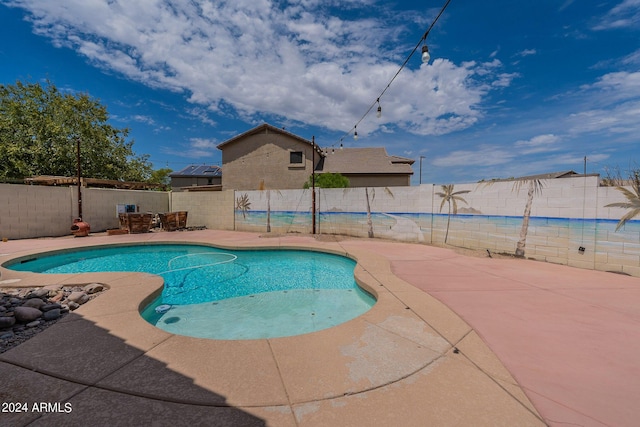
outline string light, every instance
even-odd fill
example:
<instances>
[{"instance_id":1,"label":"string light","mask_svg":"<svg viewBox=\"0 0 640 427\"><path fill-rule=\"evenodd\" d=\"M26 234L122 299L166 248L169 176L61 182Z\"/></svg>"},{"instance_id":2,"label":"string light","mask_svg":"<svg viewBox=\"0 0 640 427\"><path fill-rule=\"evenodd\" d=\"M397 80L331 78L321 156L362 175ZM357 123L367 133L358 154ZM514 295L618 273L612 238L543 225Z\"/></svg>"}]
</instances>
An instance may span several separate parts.
<instances>
[{"instance_id":1,"label":"string light","mask_svg":"<svg viewBox=\"0 0 640 427\"><path fill-rule=\"evenodd\" d=\"M428 63L430 59L430 55L429 52L428 47L425 43L422 48L422 54L421 58L423 63Z\"/></svg>"},{"instance_id":2,"label":"string light","mask_svg":"<svg viewBox=\"0 0 640 427\"><path fill-rule=\"evenodd\" d=\"M422 58L423 63L427 63L430 59L430 55L426 44L426 40L430 32L449 4L451 0L447 0L436 17L419 41L402 64L399 69L389 82L384 89L363 115L349 131L345 133L341 140L353 131L355 140L358 140L357 125L360 124L377 104L378 106L376 113L377 117L381 117L381 111L380 100L403 69L417 50L422 45Z\"/></svg>"}]
</instances>

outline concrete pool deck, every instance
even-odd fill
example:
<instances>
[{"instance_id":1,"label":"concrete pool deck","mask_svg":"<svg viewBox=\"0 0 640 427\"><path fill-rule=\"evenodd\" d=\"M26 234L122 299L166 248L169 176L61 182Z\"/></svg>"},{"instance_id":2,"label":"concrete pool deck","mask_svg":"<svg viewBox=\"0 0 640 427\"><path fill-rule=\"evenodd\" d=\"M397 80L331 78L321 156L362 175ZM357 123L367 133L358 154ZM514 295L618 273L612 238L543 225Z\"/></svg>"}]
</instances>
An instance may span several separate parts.
<instances>
[{"instance_id":1,"label":"concrete pool deck","mask_svg":"<svg viewBox=\"0 0 640 427\"><path fill-rule=\"evenodd\" d=\"M310 248L349 255L357 258L356 279L378 297L378 303L366 314L334 328L295 337L240 341L219 341L176 336L149 325L138 314L140 306L157 294L163 284L159 277L138 273L94 273L79 275L40 275L1 270L0 287L101 282L111 289L21 345L0 355L0 403L28 403L27 413L0 413L1 425L160 425L299 426L558 425L614 426L635 425L640 416L637 400L640 388L640 278L523 260L468 257L443 248L370 239L325 240L299 234L265 238L253 233L206 230L201 231L112 236L94 235L84 238L29 239L0 243L0 263L18 256L45 251L103 244L171 242L206 243L224 247ZM61 404L41 411L33 411L33 403ZM19 277L19 283L1 283Z\"/></svg>"}]
</instances>

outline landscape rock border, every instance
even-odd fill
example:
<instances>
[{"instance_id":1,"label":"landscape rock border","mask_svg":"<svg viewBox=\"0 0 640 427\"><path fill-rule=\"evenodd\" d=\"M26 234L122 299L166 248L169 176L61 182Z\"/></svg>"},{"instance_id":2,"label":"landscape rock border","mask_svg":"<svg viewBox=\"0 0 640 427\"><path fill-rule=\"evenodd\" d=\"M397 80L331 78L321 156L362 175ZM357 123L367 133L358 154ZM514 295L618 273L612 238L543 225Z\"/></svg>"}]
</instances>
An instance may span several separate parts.
<instances>
[{"instance_id":1,"label":"landscape rock border","mask_svg":"<svg viewBox=\"0 0 640 427\"><path fill-rule=\"evenodd\" d=\"M100 295L108 289L106 285L94 282L86 284L74 285L51 285L40 287L0 288L0 354L33 337L66 316L70 312Z\"/></svg>"}]
</instances>

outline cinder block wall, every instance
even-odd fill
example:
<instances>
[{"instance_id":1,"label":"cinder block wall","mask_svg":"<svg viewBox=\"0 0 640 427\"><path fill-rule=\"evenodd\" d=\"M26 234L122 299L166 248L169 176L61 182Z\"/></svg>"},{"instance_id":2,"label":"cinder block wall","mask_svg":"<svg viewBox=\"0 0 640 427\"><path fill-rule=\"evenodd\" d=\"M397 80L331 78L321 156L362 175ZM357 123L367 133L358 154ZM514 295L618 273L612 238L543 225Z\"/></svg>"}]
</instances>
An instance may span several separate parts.
<instances>
[{"instance_id":1,"label":"cinder block wall","mask_svg":"<svg viewBox=\"0 0 640 427\"><path fill-rule=\"evenodd\" d=\"M597 223L595 231L595 259L596 269L602 270L621 271L640 277L640 225L637 220L622 227L616 231L619 220L629 209L603 207L611 203L622 202L628 202L615 187L603 187L598 190L598 206L603 206L598 210L599 217L603 219ZM630 187L625 187L630 191Z\"/></svg>"},{"instance_id":2,"label":"cinder block wall","mask_svg":"<svg viewBox=\"0 0 640 427\"><path fill-rule=\"evenodd\" d=\"M519 241L525 241L525 257L584 268L621 272L640 277L640 220L636 218L616 231L619 220L629 209L605 207L611 203L628 201L616 187L599 187L597 177L579 177L543 181L543 187L530 198L528 184L518 188L511 182L455 184L453 190L456 196L457 215L449 215L449 204L443 201L443 186L427 184L416 187L376 187L316 190L317 231L321 233L368 237L372 231L374 237L420 243L445 244L457 246L514 254ZM282 233L311 233L311 190L280 190L165 193L161 192L92 189L83 190L83 218L90 223L93 232L118 227L116 204L137 204L142 212L189 211L188 225L216 229ZM10 239L69 235L73 218L77 216L77 192L75 187L52 187L0 184L0 236ZM528 227L523 227L523 216L529 202L531 211ZM238 205L241 198L246 195L248 202L247 209L243 212Z\"/></svg>"},{"instance_id":3,"label":"cinder block wall","mask_svg":"<svg viewBox=\"0 0 640 427\"><path fill-rule=\"evenodd\" d=\"M0 184L0 237L16 239L70 235L74 218L78 218L78 200L77 187L60 187L21 185ZM119 224L116 208L117 204L136 204L141 212L165 212L169 210L169 197L167 192L82 188L82 219L90 224L92 232L104 231L111 228L118 228Z\"/></svg>"},{"instance_id":4,"label":"cinder block wall","mask_svg":"<svg viewBox=\"0 0 640 427\"><path fill-rule=\"evenodd\" d=\"M47 187L22 185L0 184L0 238L16 239L27 238L57 236L69 234L73 219L72 208L72 189L68 187Z\"/></svg>"},{"instance_id":5,"label":"cinder block wall","mask_svg":"<svg viewBox=\"0 0 640 427\"><path fill-rule=\"evenodd\" d=\"M187 226L204 226L210 229L230 230L234 230L234 190L229 191L201 192L175 192L170 194L171 203L171 207L170 211L187 211L188 215Z\"/></svg>"},{"instance_id":6,"label":"cinder block wall","mask_svg":"<svg viewBox=\"0 0 640 427\"><path fill-rule=\"evenodd\" d=\"M135 190L124 190L93 188L82 188L83 210L83 220L87 221L91 226L91 230L96 232L119 227L117 208L117 204L133 204L138 206L138 212L143 213L149 212L154 213L165 212L169 211L169 197L167 192ZM72 192L73 198L73 213L77 217L77 191Z\"/></svg>"},{"instance_id":7,"label":"cinder block wall","mask_svg":"<svg viewBox=\"0 0 640 427\"><path fill-rule=\"evenodd\" d=\"M542 181L540 188L533 187L530 195L529 182L518 187L512 182L457 184L452 188L458 213L449 215L449 204L443 196L445 192L444 186L428 184L417 187L377 187L337 189L319 189L317 193L318 231L324 234L338 234L362 237L370 236L421 243L444 244L450 245L501 253L514 254L518 246L524 244L525 257L583 268L617 271L640 276L640 222L637 218L616 232L616 223L629 210L604 207L610 203L627 201L617 188L599 187L598 177L578 177ZM310 190L289 190L276 192L272 189L268 209L266 192L237 192L235 197L246 193L251 207L243 215L236 209L236 230L266 232L267 211L272 232L311 232L311 203ZM530 205L530 219L527 227L524 217L526 206Z\"/></svg>"},{"instance_id":8,"label":"cinder block wall","mask_svg":"<svg viewBox=\"0 0 640 427\"><path fill-rule=\"evenodd\" d=\"M267 232L268 229L273 233L310 233L312 227L311 208L312 194L310 189L304 190L267 190L235 191L235 229L239 231ZM248 202L247 209L239 209L239 200L245 197Z\"/></svg>"}]
</instances>

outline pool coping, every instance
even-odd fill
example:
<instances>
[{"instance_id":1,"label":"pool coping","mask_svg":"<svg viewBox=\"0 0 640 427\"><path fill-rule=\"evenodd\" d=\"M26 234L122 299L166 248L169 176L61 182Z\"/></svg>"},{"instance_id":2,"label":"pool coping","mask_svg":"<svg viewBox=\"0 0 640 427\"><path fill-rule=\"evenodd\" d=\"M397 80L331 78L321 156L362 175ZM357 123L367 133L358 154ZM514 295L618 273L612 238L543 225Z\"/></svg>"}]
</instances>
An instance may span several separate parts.
<instances>
[{"instance_id":1,"label":"pool coping","mask_svg":"<svg viewBox=\"0 0 640 427\"><path fill-rule=\"evenodd\" d=\"M3 369L41 377L42 382L62 383L71 389L55 396L36 397L74 404L75 413L28 414L43 423L79 416L81 407L94 409L86 415L96 415L96 401L79 403L95 394L109 394L111 399L134 398L141 402L129 417L145 419L140 407L162 404L218 413L230 408L241 410L233 416L250 416L273 425L322 425L339 420L342 425L355 425L371 419L374 425L388 425L404 406L402 425L448 424L453 415L459 424L494 425L498 419L505 424L544 425L542 419L516 381L472 328L441 302L394 275L388 258L365 249L345 246L340 242L321 242L310 236L289 236L262 238L258 234L207 230L194 232L92 237L85 239L60 239L47 241L48 249L131 243L184 243L207 244L225 249L306 249L348 256L357 261L355 275L357 283L379 300L367 313L335 327L299 336L239 341L202 339L173 335L152 326L139 316L139 311L162 291L162 278L146 273L94 273L51 275L19 272L0 268L1 279L22 279L23 286L100 282L110 289L27 342L0 355ZM83 336L73 348L58 345L62 336ZM6 260L43 252L42 248L14 251ZM41 348L56 348L56 352L41 352Z\"/></svg>"}]
</instances>

